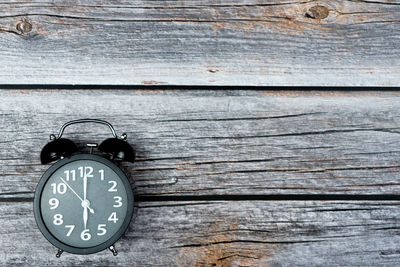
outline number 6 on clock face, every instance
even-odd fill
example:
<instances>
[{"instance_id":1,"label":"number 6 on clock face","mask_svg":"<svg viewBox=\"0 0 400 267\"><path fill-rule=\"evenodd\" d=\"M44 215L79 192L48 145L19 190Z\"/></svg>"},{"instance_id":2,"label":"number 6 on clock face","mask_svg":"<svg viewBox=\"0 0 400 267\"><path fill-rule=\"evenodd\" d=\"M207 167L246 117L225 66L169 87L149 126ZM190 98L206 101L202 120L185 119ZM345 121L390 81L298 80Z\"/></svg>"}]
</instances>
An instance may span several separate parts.
<instances>
[{"instance_id":1,"label":"number 6 on clock face","mask_svg":"<svg viewBox=\"0 0 400 267\"><path fill-rule=\"evenodd\" d=\"M100 156L88 154L80 154L59 161L46 172L38 186L39 197L35 197L35 215L42 232L49 241L69 252L83 254L93 253L111 246L126 230L133 212L133 196L128 179L116 165Z\"/></svg>"}]
</instances>

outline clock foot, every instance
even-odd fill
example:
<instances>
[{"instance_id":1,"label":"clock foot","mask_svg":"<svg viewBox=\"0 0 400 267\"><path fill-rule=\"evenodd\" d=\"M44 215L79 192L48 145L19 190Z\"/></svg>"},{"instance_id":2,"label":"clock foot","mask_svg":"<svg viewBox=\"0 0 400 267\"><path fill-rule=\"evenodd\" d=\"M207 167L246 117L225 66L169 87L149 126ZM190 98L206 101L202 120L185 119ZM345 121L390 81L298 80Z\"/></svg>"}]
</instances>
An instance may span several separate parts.
<instances>
[{"instance_id":1,"label":"clock foot","mask_svg":"<svg viewBox=\"0 0 400 267\"><path fill-rule=\"evenodd\" d=\"M119 255L118 254L118 252L116 250L114 245L113 245L109 247L109 249L113 254L115 256Z\"/></svg>"},{"instance_id":2,"label":"clock foot","mask_svg":"<svg viewBox=\"0 0 400 267\"><path fill-rule=\"evenodd\" d=\"M56 256L58 258L60 258L61 255L64 251L60 249L58 249Z\"/></svg>"}]
</instances>

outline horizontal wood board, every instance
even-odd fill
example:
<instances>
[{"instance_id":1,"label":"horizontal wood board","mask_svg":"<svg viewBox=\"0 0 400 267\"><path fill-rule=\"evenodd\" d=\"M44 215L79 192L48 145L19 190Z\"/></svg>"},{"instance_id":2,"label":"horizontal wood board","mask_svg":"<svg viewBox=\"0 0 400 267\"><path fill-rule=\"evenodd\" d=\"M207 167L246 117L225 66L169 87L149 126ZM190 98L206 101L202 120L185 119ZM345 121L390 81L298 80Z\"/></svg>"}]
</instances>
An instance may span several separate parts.
<instances>
[{"instance_id":1,"label":"horizontal wood board","mask_svg":"<svg viewBox=\"0 0 400 267\"><path fill-rule=\"evenodd\" d=\"M246 0L222 1L164 1L133 1L123 0L113 1L93 0L61 1L39 0L10 0L0 4L0 84L103 84L126 85L202 85L287 86L400 86L400 52L400 4L394 0L366 1L333 0L329 1Z\"/></svg>"},{"instance_id":2,"label":"horizontal wood board","mask_svg":"<svg viewBox=\"0 0 400 267\"><path fill-rule=\"evenodd\" d=\"M32 203L4 203L0 205L0 238L2 246L0 253L0 264L16 266L74 266L78 265L113 266L272 266L319 266L323 265L336 266L396 266L400 261L399 243L400 215L399 202L326 202L314 201L310 202L294 201L272 202L246 201L240 202L163 202L141 203L136 206L134 219L125 235L116 245L120 255L114 258L109 250L87 256L75 255L64 253L59 260L55 257L56 249L44 239L36 227L32 212Z\"/></svg>"},{"instance_id":3,"label":"horizontal wood board","mask_svg":"<svg viewBox=\"0 0 400 267\"><path fill-rule=\"evenodd\" d=\"M317 266L325 265L334 266L394 266L399 264L399 201L381 201L386 196L398 197L399 185L398 145L400 92L369 92L262 91L88 90L0 90L0 240L0 266L81 266L85 265L104 266ZM68 120L90 117L108 120L114 125L118 133L127 132L129 142L136 147L138 159L134 164L123 164L129 175L136 198L134 217L127 232L116 244L119 254L116 258L109 251L87 256L80 256L64 253L60 259L55 258L56 249L39 233L33 218L32 199L35 186L48 166L42 166L39 161L40 150L48 141L48 134L58 132L60 126ZM93 125L79 125L67 129L65 136L74 140L83 148L86 142L101 141L110 135L106 127ZM248 200L249 196L272 196L287 196L285 201ZM354 201L361 195L375 195L376 199ZM297 196L308 195L317 200L301 202ZM329 201L321 201L328 195L332 196ZM337 200L348 195L348 200Z\"/></svg>"},{"instance_id":4,"label":"horizontal wood board","mask_svg":"<svg viewBox=\"0 0 400 267\"><path fill-rule=\"evenodd\" d=\"M251 91L121 91L61 90L47 91L1 90L0 95L0 198L31 198L41 175L51 165L41 165L39 158L41 149L49 141L48 134L57 133L62 124L70 120L87 117L104 119L112 123L119 134L126 131L129 141L137 151L137 162L123 165L129 174L136 196L175 196L299 194L398 194L400 187L399 174L400 92L354 92L318 93ZM111 134L106 127L93 124L87 124L68 127L64 136L79 143L83 151L85 143L94 141L99 143Z\"/></svg>"}]
</instances>

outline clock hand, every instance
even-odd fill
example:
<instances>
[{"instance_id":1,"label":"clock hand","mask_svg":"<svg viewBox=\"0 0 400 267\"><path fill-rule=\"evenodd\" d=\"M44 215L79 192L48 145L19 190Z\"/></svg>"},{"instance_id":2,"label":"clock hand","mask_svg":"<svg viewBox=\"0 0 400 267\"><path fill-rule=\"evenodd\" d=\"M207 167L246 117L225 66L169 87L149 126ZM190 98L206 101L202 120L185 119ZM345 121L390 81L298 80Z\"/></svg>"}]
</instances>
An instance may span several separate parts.
<instances>
[{"instance_id":1,"label":"clock hand","mask_svg":"<svg viewBox=\"0 0 400 267\"><path fill-rule=\"evenodd\" d=\"M84 228L86 231L87 222L88 218L88 214L87 212L88 208L86 207L84 207L83 214Z\"/></svg>"},{"instance_id":2,"label":"clock hand","mask_svg":"<svg viewBox=\"0 0 400 267\"><path fill-rule=\"evenodd\" d=\"M87 210L89 209L91 213L94 213L94 211L91 207L90 209L90 203L87 199L87 178L86 174L84 174L83 181L83 187L84 198L82 202L82 206L84 207L83 216L84 223L85 229L86 231L86 227L88 216Z\"/></svg>"},{"instance_id":3,"label":"clock hand","mask_svg":"<svg viewBox=\"0 0 400 267\"><path fill-rule=\"evenodd\" d=\"M90 203L89 200L83 200L81 204L83 208L87 208L90 212L94 214L94 210L90 207Z\"/></svg>"},{"instance_id":4,"label":"clock hand","mask_svg":"<svg viewBox=\"0 0 400 267\"><path fill-rule=\"evenodd\" d=\"M84 174L83 181L83 189L84 193L83 191L84 196L83 199L86 200L86 197L87 193L86 195L87 191L86 193L87 189L87 178L86 174Z\"/></svg>"},{"instance_id":5,"label":"clock hand","mask_svg":"<svg viewBox=\"0 0 400 267\"><path fill-rule=\"evenodd\" d=\"M87 203L86 207L88 208L91 213L94 213L94 211L91 207L90 209L90 202L88 202L86 196L87 196L87 177L85 173L84 178L84 201L86 201Z\"/></svg>"},{"instance_id":6,"label":"clock hand","mask_svg":"<svg viewBox=\"0 0 400 267\"><path fill-rule=\"evenodd\" d=\"M70 186L64 179L60 177L60 179L64 182L62 183L66 184L69 189L83 202L83 200Z\"/></svg>"},{"instance_id":7,"label":"clock hand","mask_svg":"<svg viewBox=\"0 0 400 267\"><path fill-rule=\"evenodd\" d=\"M84 202L84 200L77 194L75 190L71 187L70 186L64 179L60 177L60 178L67 187L78 197L81 202ZM94 210L88 205L85 204L91 213L94 214Z\"/></svg>"}]
</instances>

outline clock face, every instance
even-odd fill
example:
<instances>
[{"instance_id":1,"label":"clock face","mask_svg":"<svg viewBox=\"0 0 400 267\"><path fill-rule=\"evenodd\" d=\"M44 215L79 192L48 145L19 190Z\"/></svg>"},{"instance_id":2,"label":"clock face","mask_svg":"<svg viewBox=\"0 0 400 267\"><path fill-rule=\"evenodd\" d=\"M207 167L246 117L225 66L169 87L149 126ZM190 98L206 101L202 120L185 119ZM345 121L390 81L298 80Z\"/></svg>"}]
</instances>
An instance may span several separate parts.
<instances>
[{"instance_id":1,"label":"clock face","mask_svg":"<svg viewBox=\"0 0 400 267\"><path fill-rule=\"evenodd\" d=\"M133 197L129 182L121 170L111 162L99 156L83 154L64 159L54 165L47 171L42 179L46 180L39 183L35 198L35 215L40 222L38 227L44 226L43 233L53 244L62 249L70 252L83 254L97 252L113 244L125 231L131 219L133 207Z\"/></svg>"}]
</instances>

